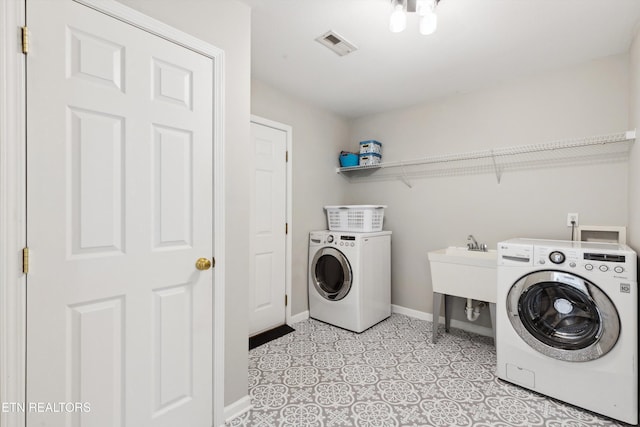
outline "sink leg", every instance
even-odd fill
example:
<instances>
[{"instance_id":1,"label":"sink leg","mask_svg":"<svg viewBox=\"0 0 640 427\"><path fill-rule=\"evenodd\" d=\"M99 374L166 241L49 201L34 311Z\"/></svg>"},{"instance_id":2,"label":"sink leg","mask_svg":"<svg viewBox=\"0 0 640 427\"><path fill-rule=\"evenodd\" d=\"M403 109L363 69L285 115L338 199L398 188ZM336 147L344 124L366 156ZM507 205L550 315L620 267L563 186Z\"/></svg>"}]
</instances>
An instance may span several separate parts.
<instances>
[{"instance_id":1,"label":"sink leg","mask_svg":"<svg viewBox=\"0 0 640 427\"><path fill-rule=\"evenodd\" d=\"M445 330L447 333L450 332L450 327L452 312L452 302L453 297L450 295L445 295L445 302L444 300L445 308L444 306L445 312Z\"/></svg>"},{"instance_id":2,"label":"sink leg","mask_svg":"<svg viewBox=\"0 0 640 427\"><path fill-rule=\"evenodd\" d=\"M492 327L494 342L495 344L496 334L496 304L494 303L489 303L490 314Z\"/></svg>"},{"instance_id":3,"label":"sink leg","mask_svg":"<svg viewBox=\"0 0 640 427\"><path fill-rule=\"evenodd\" d=\"M435 292L433 292L433 310L432 333L432 343L436 344L437 335L439 324L439 320L441 307L442 299L443 294ZM446 308L446 302L445 304L445 310Z\"/></svg>"}]
</instances>

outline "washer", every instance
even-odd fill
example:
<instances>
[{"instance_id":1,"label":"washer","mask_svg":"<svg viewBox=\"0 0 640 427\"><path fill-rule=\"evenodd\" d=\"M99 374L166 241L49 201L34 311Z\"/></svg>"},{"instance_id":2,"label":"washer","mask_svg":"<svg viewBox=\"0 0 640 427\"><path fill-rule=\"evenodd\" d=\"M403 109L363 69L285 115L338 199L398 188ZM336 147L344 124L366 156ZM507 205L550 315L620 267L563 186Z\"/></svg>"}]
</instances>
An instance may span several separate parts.
<instances>
[{"instance_id":1,"label":"washer","mask_svg":"<svg viewBox=\"0 0 640 427\"><path fill-rule=\"evenodd\" d=\"M638 424L638 326L637 257L635 252L626 245L617 244L521 239L512 239L498 244L498 276L496 328L497 374L499 378L591 411L632 424Z\"/></svg>"},{"instance_id":2,"label":"washer","mask_svg":"<svg viewBox=\"0 0 640 427\"><path fill-rule=\"evenodd\" d=\"M359 333L389 317L391 313L390 264L390 253L391 231L364 233L358 233L327 231L310 232L309 243L309 271L308 284L310 317L345 329Z\"/></svg>"}]
</instances>

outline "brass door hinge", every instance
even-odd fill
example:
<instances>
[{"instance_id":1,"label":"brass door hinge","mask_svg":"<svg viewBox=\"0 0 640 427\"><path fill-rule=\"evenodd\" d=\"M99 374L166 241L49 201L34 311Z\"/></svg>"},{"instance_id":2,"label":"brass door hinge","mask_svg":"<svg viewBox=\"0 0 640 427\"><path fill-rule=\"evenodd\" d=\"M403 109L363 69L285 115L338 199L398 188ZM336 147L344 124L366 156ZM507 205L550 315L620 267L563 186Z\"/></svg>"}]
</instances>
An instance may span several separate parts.
<instances>
[{"instance_id":1,"label":"brass door hinge","mask_svg":"<svg viewBox=\"0 0 640 427\"><path fill-rule=\"evenodd\" d=\"M285 157L285 161L288 162L288 151L287 149Z\"/></svg>"},{"instance_id":2,"label":"brass door hinge","mask_svg":"<svg viewBox=\"0 0 640 427\"><path fill-rule=\"evenodd\" d=\"M29 46L29 30L27 26L24 26L21 28L22 32L22 51L24 54L28 54Z\"/></svg>"},{"instance_id":3,"label":"brass door hinge","mask_svg":"<svg viewBox=\"0 0 640 427\"><path fill-rule=\"evenodd\" d=\"M285 308L288 304L288 295L285 294Z\"/></svg>"},{"instance_id":4,"label":"brass door hinge","mask_svg":"<svg viewBox=\"0 0 640 427\"><path fill-rule=\"evenodd\" d=\"M285 234L288 234L288 223L285 223Z\"/></svg>"},{"instance_id":5,"label":"brass door hinge","mask_svg":"<svg viewBox=\"0 0 640 427\"><path fill-rule=\"evenodd\" d=\"M29 273L29 249L30 248L26 247L24 248L23 249L23 273L25 274Z\"/></svg>"}]
</instances>

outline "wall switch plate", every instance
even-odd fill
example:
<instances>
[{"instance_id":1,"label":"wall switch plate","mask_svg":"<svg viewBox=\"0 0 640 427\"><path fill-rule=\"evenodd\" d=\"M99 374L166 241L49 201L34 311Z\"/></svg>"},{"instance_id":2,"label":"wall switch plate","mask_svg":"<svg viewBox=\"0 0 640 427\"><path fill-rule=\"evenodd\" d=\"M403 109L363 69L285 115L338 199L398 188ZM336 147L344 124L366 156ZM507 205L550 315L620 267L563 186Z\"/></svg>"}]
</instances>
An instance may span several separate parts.
<instances>
[{"instance_id":1,"label":"wall switch plate","mask_svg":"<svg viewBox=\"0 0 640 427\"><path fill-rule=\"evenodd\" d=\"M575 223L574 225L577 227L579 224L579 214L577 213L568 213L567 216L567 227L571 227L572 226L572 222L573 220Z\"/></svg>"}]
</instances>

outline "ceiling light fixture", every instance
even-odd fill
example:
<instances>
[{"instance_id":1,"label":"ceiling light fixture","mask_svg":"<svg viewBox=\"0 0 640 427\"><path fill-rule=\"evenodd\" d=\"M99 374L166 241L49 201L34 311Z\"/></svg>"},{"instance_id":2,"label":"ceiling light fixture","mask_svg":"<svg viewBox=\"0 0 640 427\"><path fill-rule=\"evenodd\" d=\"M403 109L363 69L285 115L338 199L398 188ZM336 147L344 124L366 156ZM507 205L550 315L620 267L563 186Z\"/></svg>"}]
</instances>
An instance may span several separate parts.
<instances>
[{"instance_id":1,"label":"ceiling light fixture","mask_svg":"<svg viewBox=\"0 0 640 427\"><path fill-rule=\"evenodd\" d=\"M390 31L396 33L404 31L406 29L407 17L405 10L406 8L406 0L392 0L392 5L393 9L390 18Z\"/></svg>"},{"instance_id":2,"label":"ceiling light fixture","mask_svg":"<svg viewBox=\"0 0 640 427\"><path fill-rule=\"evenodd\" d=\"M390 18L390 31L396 33L405 31L407 22L407 13L413 12L417 12L420 17L420 23L419 30L421 34L426 35L433 34L437 27L437 17L435 9L440 0L391 0L392 11Z\"/></svg>"}]
</instances>

